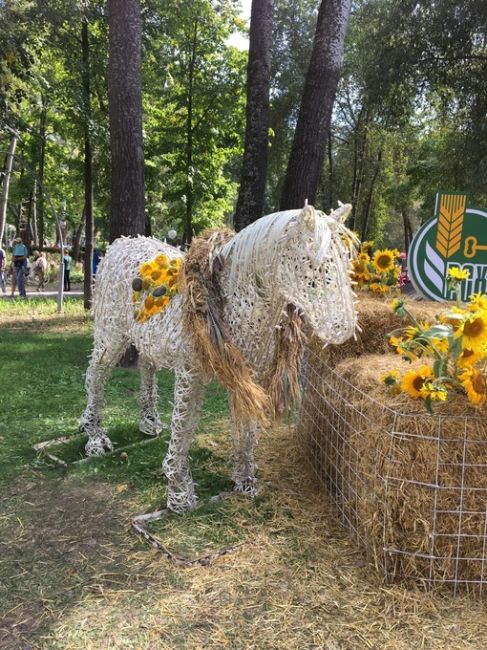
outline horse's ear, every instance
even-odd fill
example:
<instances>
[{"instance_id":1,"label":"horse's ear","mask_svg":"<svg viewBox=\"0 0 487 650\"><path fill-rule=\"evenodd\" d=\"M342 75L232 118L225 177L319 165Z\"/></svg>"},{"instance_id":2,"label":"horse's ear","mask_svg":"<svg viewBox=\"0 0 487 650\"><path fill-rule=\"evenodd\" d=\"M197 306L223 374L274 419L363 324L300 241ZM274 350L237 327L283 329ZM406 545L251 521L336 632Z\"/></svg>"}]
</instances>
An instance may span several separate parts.
<instances>
[{"instance_id":1,"label":"horse's ear","mask_svg":"<svg viewBox=\"0 0 487 650\"><path fill-rule=\"evenodd\" d=\"M299 216L302 223L307 229L313 232L315 231L316 215L314 207L306 203L305 207L304 207Z\"/></svg>"},{"instance_id":2,"label":"horse's ear","mask_svg":"<svg viewBox=\"0 0 487 650\"><path fill-rule=\"evenodd\" d=\"M352 209L352 204L344 204L338 201L338 208L334 210L330 213L329 217L340 223L342 223L346 220L350 213Z\"/></svg>"}]
</instances>

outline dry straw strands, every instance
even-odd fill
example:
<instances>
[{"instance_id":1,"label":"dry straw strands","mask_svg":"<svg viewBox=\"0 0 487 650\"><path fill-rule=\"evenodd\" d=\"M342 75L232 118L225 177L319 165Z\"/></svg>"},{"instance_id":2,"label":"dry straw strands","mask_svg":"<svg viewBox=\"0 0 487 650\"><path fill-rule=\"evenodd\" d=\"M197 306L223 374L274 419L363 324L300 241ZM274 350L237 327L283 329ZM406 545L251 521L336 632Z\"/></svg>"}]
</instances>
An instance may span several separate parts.
<instances>
[{"instance_id":1,"label":"dry straw strands","mask_svg":"<svg viewBox=\"0 0 487 650\"><path fill-rule=\"evenodd\" d=\"M204 374L210 376L214 373L222 384L230 390L232 396L234 412L237 419L241 420L246 417L260 420L265 425L269 423L270 403L268 395L262 387L255 381L251 370L240 351L231 341L223 319L223 303L218 283L218 277L214 267L218 264L218 260L212 260L211 252L216 246L220 246L233 237L232 230L207 230L202 236L194 240L184 262L184 295L183 312L184 324L187 334L193 341L193 353L197 362Z\"/></svg>"},{"instance_id":2,"label":"dry straw strands","mask_svg":"<svg viewBox=\"0 0 487 650\"><path fill-rule=\"evenodd\" d=\"M298 431L314 470L332 497L342 520L356 540L384 573L386 580L401 579L431 587L443 583L482 592L487 581L487 421L485 410L472 407L462 395L451 396L446 404L436 407L434 416L427 415L422 404L403 395L391 398L380 383L380 376L392 368L404 370L407 364L396 355L387 354L383 334L399 324L386 306L377 301L366 301L359 309L359 321L363 329L360 341L339 346L344 350L323 350L315 343L308 348L305 381L305 394ZM421 304L415 307L416 316L424 317L438 310L438 305ZM362 355L365 349L375 354Z\"/></svg>"}]
</instances>

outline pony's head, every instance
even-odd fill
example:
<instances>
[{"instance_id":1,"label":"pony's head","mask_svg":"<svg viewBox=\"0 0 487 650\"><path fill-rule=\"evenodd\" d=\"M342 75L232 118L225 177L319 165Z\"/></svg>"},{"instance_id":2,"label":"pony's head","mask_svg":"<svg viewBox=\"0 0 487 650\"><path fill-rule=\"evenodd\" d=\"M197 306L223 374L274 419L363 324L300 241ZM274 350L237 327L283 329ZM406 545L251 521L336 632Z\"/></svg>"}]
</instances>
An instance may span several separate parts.
<instances>
[{"instance_id":1,"label":"pony's head","mask_svg":"<svg viewBox=\"0 0 487 650\"><path fill-rule=\"evenodd\" d=\"M351 242L353 235L343 226L343 221L350 212L351 206L343 205L329 215L315 211L313 207L307 205L304 209L280 212L263 217L243 230L219 250L220 259L231 259L227 277L229 295L235 296L246 295L240 307L252 311L257 300L263 309L285 308L289 304L294 305L302 314L307 324L315 334L327 343L341 343L352 335L356 327L356 315L350 277Z\"/></svg>"},{"instance_id":2,"label":"pony's head","mask_svg":"<svg viewBox=\"0 0 487 650\"><path fill-rule=\"evenodd\" d=\"M276 279L286 302L294 304L301 312L306 323L319 338L328 343L339 344L351 337L356 329L357 321L350 276L351 246L353 236L343 224L351 209L351 205L341 205L329 215L317 211L311 206L307 205L301 211L297 211L290 219L283 238Z\"/></svg>"}]
</instances>

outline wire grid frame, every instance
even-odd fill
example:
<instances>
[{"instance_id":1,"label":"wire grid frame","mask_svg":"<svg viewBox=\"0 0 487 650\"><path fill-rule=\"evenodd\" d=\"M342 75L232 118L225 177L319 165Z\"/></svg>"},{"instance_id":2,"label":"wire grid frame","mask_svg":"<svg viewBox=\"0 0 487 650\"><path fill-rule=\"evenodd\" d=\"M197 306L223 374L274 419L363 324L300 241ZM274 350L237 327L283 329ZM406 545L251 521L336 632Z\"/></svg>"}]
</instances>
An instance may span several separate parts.
<instances>
[{"instance_id":1,"label":"wire grid frame","mask_svg":"<svg viewBox=\"0 0 487 650\"><path fill-rule=\"evenodd\" d=\"M307 349L302 375L303 397L297 428L300 442L314 472L335 505L338 515L351 537L383 573L386 582L399 581L420 584L427 588L448 584L456 594L459 588L481 595L487 582L487 421L481 417L435 415L399 412L381 403L346 379L326 362L326 354L311 348Z\"/></svg>"}]
</instances>

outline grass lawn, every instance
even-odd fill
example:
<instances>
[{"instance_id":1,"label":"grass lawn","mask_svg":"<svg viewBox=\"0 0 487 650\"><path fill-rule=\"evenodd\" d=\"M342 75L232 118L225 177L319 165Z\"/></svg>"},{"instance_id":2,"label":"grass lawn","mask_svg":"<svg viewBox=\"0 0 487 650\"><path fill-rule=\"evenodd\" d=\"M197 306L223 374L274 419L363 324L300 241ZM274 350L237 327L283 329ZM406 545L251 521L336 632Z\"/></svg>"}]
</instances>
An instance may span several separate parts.
<instances>
[{"instance_id":1,"label":"grass lawn","mask_svg":"<svg viewBox=\"0 0 487 650\"><path fill-rule=\"evenodd\" d=\"M281 425L261 436L257 454L261 492L254 502L237 495L219 503L207 503L193 513L152 523L149 529L173 551L192 556L238 544L242 545L233 553L220 558L209 566L186 568L174 566L133 533L128 524L129 516L161 507L165 500L165 482L159 470L168 443L168 433L151 442L138 432L137 375L133 370L116 369L108 386L105 425L117 448L130 446L124 452L80 462L85 437L78 436L78 420L85 403L83 383L91 341L91 325L78 301L67 302L64 315L56 315L54 301L0 301L0 648L89 649L264 648L347 650L474 649L487 648L487 619L484 605L444 593L426 594L383 584L380 577L345 537L301 457L290 425ZM193 472L201 500L231 487L229 427L225 394L215 385L209 390L197 439L192 449ZM172 376L160 372L160 409L164 422L170 423ZM32 444L64 436L74 437L70 443L48 449L68 465L55 464L45 453L35 454Z\"/></svg>"}]
</instances>

